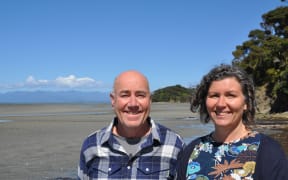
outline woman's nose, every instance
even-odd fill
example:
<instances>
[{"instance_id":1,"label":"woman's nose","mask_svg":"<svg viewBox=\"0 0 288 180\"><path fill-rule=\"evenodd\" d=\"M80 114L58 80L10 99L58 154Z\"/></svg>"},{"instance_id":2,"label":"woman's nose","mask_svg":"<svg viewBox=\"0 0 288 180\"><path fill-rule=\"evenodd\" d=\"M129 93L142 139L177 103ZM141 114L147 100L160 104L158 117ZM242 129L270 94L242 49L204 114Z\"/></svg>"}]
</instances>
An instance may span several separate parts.
<instances>
[{"instance_id":1,"label":"woman's nose","mask_svg":"<svg viewBox=\"0 0 288 180\"><path fill-rule=\"evenodd\" d=\"M217 103L217 107L218 106L222 107L226 105L225 97L220 96L218 99Z\"/></svg>"}]
</instances>

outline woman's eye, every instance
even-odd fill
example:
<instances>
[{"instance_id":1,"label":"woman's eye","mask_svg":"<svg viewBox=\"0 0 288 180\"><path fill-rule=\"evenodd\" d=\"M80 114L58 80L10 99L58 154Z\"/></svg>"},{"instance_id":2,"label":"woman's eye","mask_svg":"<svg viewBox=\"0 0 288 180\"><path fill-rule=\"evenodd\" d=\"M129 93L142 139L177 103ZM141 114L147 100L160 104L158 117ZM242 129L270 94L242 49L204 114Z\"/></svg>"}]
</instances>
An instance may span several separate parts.
<instances>
[{"instance_id":1,"label":"woman's eye","mask_svg":"<svg viewBox=\"0 0 288 180\"><path fill-rule=\"evenodd\" d=\"M232 94L227 95L228 98L233 98L237 96L233 94Z\"/></svg>"},{"instance_id":2,"label":"woman's eye","mask_svg":"<svg viewBox=\"0 0 288 180\"><path fill-rule=\"evenodd\" d=\"M208 98L217 98L219 96L215 94L211 94L213 95L208 95Z\"/></svg>"}]
</instances>

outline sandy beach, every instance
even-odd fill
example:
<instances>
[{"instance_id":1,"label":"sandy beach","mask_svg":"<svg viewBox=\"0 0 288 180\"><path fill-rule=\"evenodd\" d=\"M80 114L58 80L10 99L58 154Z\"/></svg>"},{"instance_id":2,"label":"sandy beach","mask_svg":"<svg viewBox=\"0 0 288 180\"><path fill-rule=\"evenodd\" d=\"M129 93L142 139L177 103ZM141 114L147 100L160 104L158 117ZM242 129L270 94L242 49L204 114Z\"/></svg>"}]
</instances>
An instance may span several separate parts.
<instances>
[{"instance_id":1,"label":"sandy beach","mask_svg":"<svg viewBox=\"0 0 288 180\"><path fill-rule=\"evenodd\" d=\"M85 137L91 133L109 124L114 116L112 109L110 104L48 104L12 105L2 104L0 107L0 140L1 144L0 153L0 179L19 179L32 180L53 179L62 180L75 179L77 172L77 166L81 144ZM192 114L189 110L189 105L184 103L177 104L163 103L153 103L151 115L154 120L172 129L177 132L188 142L196 137L209 133L213 128L212 124L204 125L199 123L198 114ZM269 132L274 136L282 132Z\"/></svg>"}]
</instances>

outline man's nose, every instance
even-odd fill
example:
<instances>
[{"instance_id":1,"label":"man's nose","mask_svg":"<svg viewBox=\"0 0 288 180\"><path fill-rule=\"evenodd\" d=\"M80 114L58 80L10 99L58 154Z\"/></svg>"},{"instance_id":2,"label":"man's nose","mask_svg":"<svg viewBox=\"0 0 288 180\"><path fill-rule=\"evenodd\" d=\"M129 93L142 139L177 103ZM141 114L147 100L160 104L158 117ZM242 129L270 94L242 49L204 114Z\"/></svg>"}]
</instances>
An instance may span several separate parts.
<instances>
[{"instance_id":1,"label":"man's nose","mask_svg":"<svg viewBox=\"0 0 288 180\"><path fill-rule=\"evenodd\" d=\"M138 105L138 101L136 96L132 95L131 97L130 95L129 104L131 106L137 106Z\"/></svg>"}]
</instances>

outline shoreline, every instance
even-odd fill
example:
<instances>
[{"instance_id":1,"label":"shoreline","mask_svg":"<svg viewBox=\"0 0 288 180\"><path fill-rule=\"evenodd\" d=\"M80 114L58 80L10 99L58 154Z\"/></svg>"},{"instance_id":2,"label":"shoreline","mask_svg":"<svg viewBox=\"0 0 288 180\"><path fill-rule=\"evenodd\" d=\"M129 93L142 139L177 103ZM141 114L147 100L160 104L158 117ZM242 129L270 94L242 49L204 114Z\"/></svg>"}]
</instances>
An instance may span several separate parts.
<instances>
[{"instance_id":1,"label":"shoreline","mask_svg":"<svg viewBox=\"0 0 288 180\"><path fill-rule=\"evenodd\" d=\"M273 120L284 121L288 121L288 112L285 112L281 113L275 113L271 114L265 113L257 113L255 117L256 117L257 120L264 120L262 121Z\"/></svg>"},{"instance_id":2,"label":"shoreline","mask_svg":"<svg viewBox=\"0 0 288 180\"><path fill-rule=\"evenodd\" d=\"M93 132L107 125L112 121L114 114L111 108L110 104L49 104L9 105L0 104L0 120L6 120L0 123L0 139L1 143L0 156L0 171L2 179L23 179L23 177L30 180L46 179L53 180L69 180L76 179L80 149L83 139ZM152 103L151 117L157 122L164 125L180 134L188 142L198 136L204 135L210 132L213 128L212 124L205 125L200 123L198 119L198 115L190 112L188 103ZM257 120L257 127L260 132L264 132L281 141L288 156L288 146L287 142L288 136L288 129L283 129L284 125L287 126L288 122L279 120L283 124L279 125L275 124L276 121L261 120Z\"/></svg>"}]
</instances>

